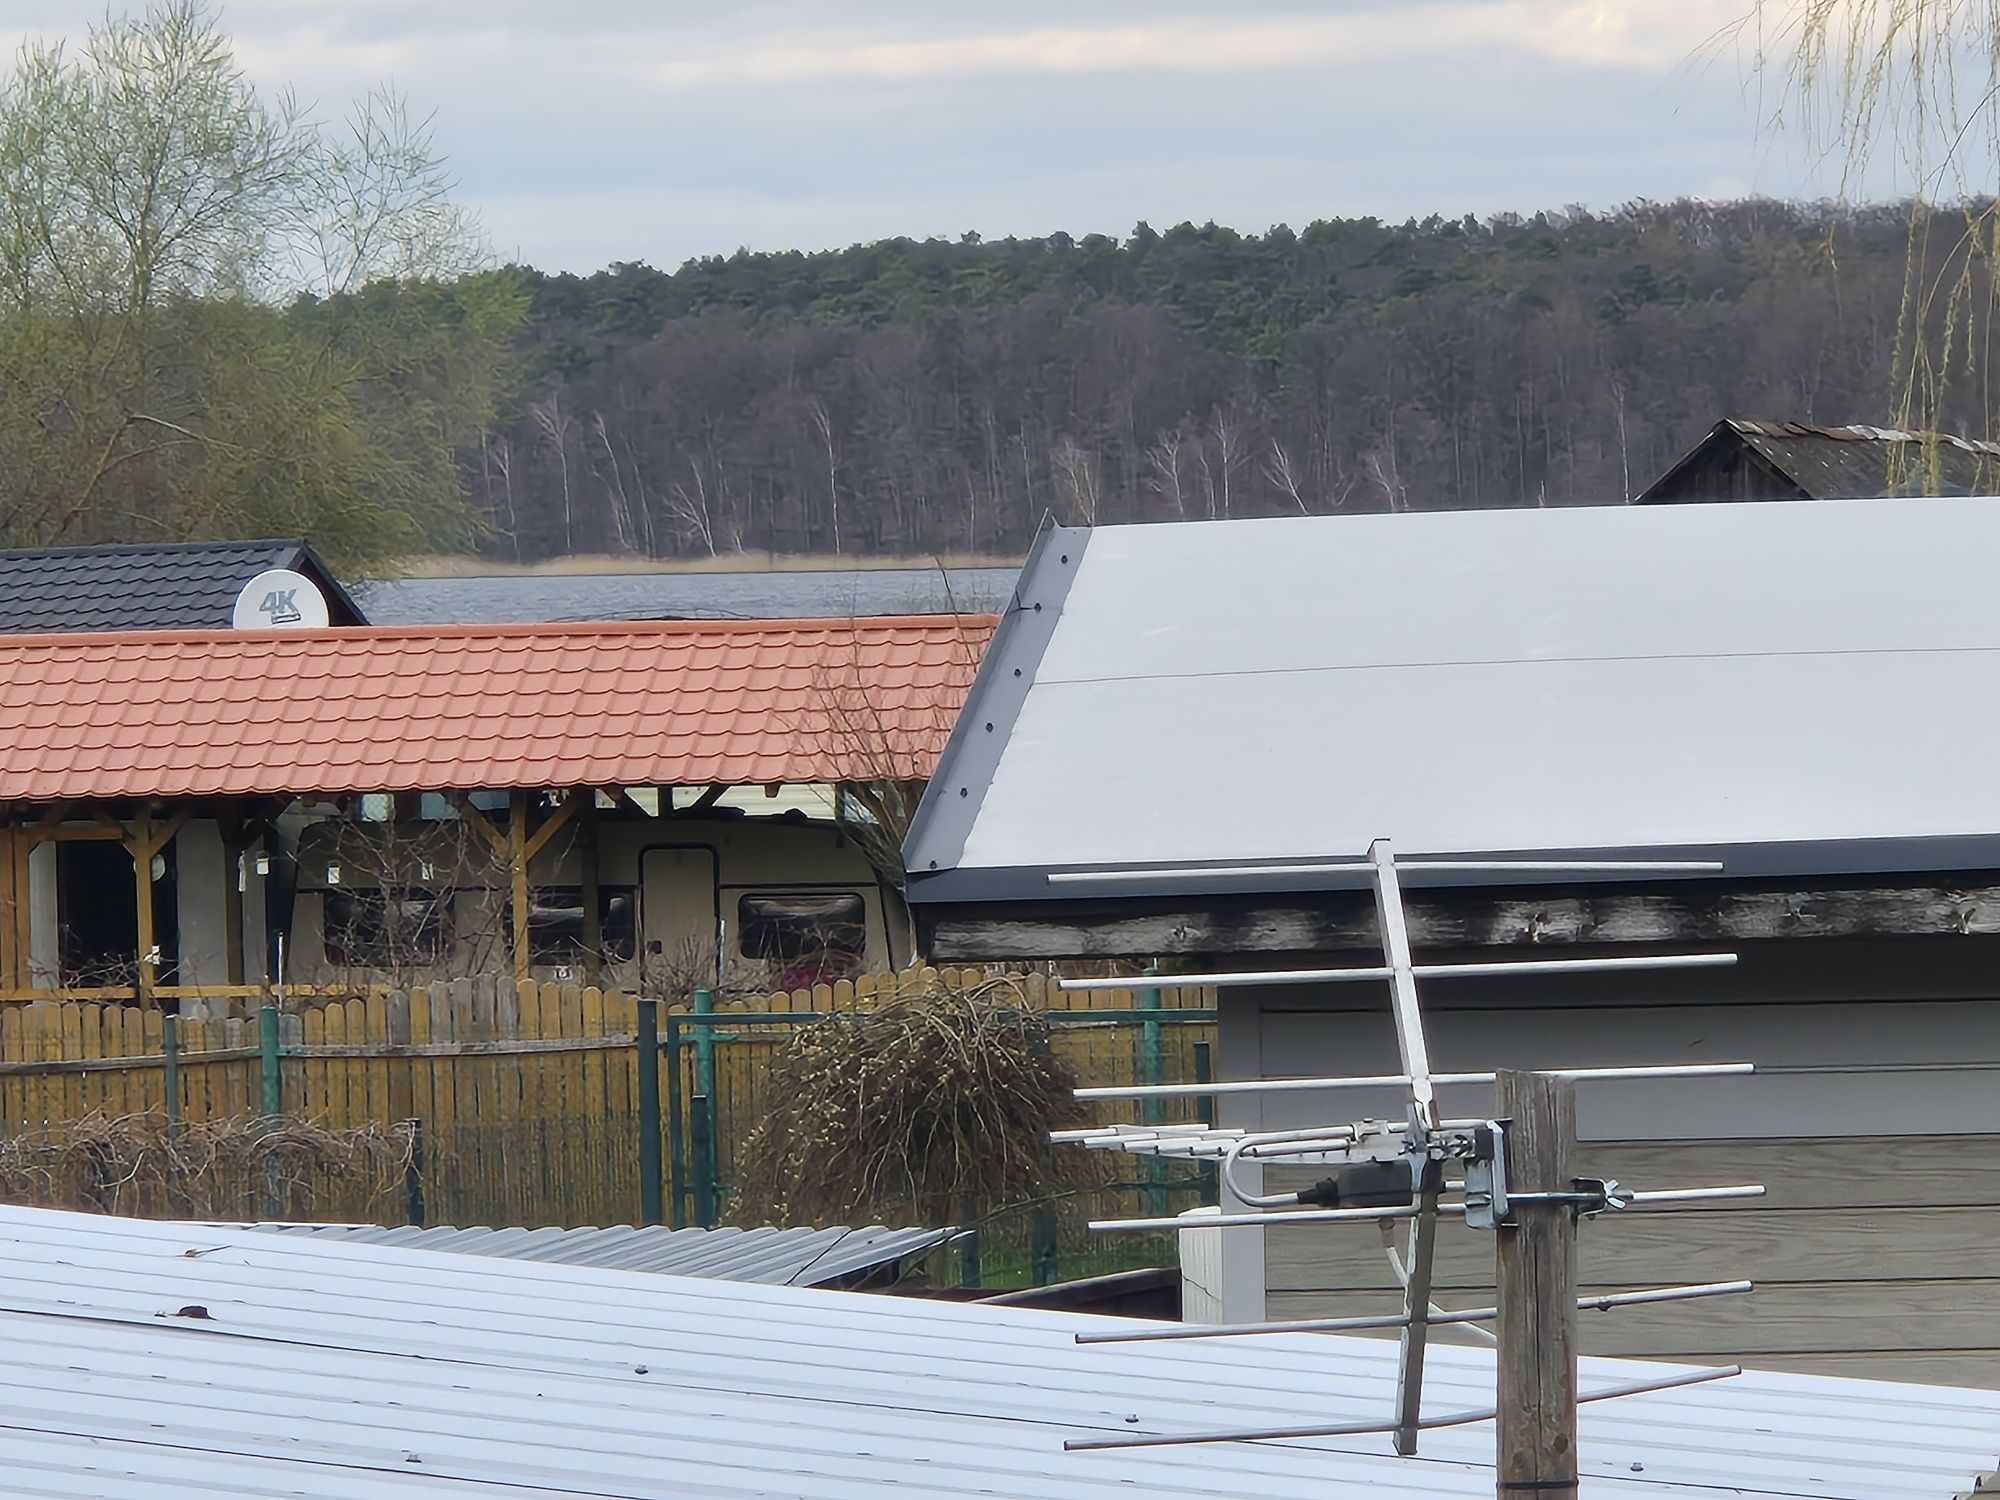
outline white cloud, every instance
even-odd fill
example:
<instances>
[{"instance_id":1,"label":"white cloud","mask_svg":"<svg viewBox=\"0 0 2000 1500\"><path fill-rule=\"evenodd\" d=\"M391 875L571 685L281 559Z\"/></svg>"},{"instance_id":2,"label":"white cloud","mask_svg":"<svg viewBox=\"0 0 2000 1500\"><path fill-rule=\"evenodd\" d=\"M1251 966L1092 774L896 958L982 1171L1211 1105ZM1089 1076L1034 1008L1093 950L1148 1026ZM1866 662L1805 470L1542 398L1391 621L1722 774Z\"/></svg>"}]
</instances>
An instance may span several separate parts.
<instances>
[{"instance_id":1,"label":"white cloud","mask_svg":"<svg viewBox=\"0 0 2000 1500\"><path fill-rule=\"evenodd\" d=\"M1007 75L1083 75L1113 73L1228 74L1355 66L1498 51L1584 66L1656 69L1674 66L1741 11L1740 0L1588 0L1588 4L1543 0L1466 0L1438 5L1407 1L1338 15L1219 13L1116 26L1049 26L974 34L885 39L836 30L771 45L625 64L633 71L669 84L792 83L845 79L908 83Z\"/></svg>"},{"instance_id":2,"label":"white cloud","mask_svg":"<svg viewBox=\"0 0 2000 1500\"><path fill-rule=\"evenodd\" d=\"M371 84L388 79L437 120L437 134L498 248L546 266L587 270L615 259L678 260L737 247L822 246L895 234L1122 232L1135 220L1218 219L1248 229L1341 214L1451 214L1702 192L1721 180L1779 192L1802 180L1790 159L1773 162L1756 137L1733 54L1704 69L1687 64L1750 0L1007 0L1004 5L941 0L564 0L224 0L241 59L262 83L290 86L331 114ZM0 30L81 29L81 0L0 0Z\"/></svg>"}]
</instances>

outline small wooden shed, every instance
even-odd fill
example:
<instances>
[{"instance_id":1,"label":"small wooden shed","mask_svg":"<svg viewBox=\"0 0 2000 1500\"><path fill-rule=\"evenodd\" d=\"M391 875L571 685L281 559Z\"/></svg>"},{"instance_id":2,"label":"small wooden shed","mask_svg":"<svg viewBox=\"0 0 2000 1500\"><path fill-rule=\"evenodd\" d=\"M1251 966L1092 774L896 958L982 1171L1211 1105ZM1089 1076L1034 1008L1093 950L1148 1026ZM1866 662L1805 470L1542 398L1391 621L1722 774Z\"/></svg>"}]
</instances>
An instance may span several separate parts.
<instances>
[{"instance_id":1,"label":"small wooden shed","mask_svg":"<svg viewBox=\"0 0 2000 1500\"><path fill-rule=\"evenodd\" d=\"M1815 426L1801 423L1727 419L1717 423L1699 443L1634 500L1635 505L1725 501L1815 500L1936 495L1990 495L2000 490L2000 444L1944 434L1868 426Z\"/></svg>"},{"instance_id":2,"label":"small wooden shed","mask_svg":"<svg viewBox=\"0 0 2000 1500\"><path fill-rule=\"evenodd\" d=\"M1735 969L1441 984L1429 989L1433 1062L1448 1070L1750 1059L1757 1077L1588 1088L1580 1117L1591 1165L1637 1186L1764 1181L1764 1202L1629 1216L1586 1237L1585 1281L1605 1288L1748 1276L1762 1289L1732 1305L1684 1304L1587 1320L1589 1347L1605 1352L1990 1384L2000 1380L2000 920L2000 785L1982 766L2000 735L2000 507L1979 498L1800 506L1719 504L1301 518L1051 531L1036 548L905 847L918 930L937 960L1118 959L1179 971L1380 962L1371 894L1315 863L1359 858L1378 837L1410 856L1715 860L1723 875L1499 885L1468 875L1407 876L1413 938L1425 955L1608 955L1730 948ZM1396 1071L1386 997L1357 984L1223 990L1218 1071L1232 1079ZM1371 1233L1225 1231L1222 1313L1231 1319L1391 1310L1399 1295ZM1221 1123L1276 1128L1397 1111L1392 1096L1222 1095ZM1462 1231L1446 1235L1440 1302L1481 1302L1492 1255ZM1457 1090L1448 1115L1491 1108L1479 1090Z\"/></svg>"}]
</instances>

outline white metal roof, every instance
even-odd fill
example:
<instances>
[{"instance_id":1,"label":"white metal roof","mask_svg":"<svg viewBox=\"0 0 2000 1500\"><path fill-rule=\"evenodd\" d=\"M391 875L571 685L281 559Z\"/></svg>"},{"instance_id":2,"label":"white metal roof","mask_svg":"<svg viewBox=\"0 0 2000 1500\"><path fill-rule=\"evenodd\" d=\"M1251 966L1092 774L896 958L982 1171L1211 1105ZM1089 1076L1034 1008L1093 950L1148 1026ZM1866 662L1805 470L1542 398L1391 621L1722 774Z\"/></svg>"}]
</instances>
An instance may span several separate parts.
<instances>
[{"instance_id":1,"label":"white metal roof","mask_svg":"<svg viewBox=\"0 0 2000 1500\"><path fill-rule=\"evenodd\" d=\"M782 1285L821 1285L915 1256L942 1244L956 1232L951 1229L864 1227L669 1228L662 1226L559 1227L403 1226L286 1223L245 1225L260 1232L643 1272Z\"/></svg>"},{"instance_id":2,"label":"white metal roof","mask_svg":"<svg viewBox=\"0 0 2000 1500\"><path fill-rule=\"evenodd\" d=\"M1130 1325L1076 1315L667 1277L6 1207L0 1209L0 1442L8 1496L138 1500L284 1495L329 1500L579 1496L642 1500L874 1500L882 1494L1009 1499L1305 1500L1352 1493L1439 1500L1492 1494L1490 1426L1427 1433L1423 1457L1400 1461L1380 1438L1069 1454L1065 1436L1188 1430L1386 1413L1393 1381L1393 1344L1311 1336L1140 1346L1076 1346L1074 1332ZM1743 1495L1849 1500L1949 1500L2000 1456L2000 1394L1756 1374L1584 1409L1583 1494L1591 1500L1710 1500ZM1451 1411L1490 1402L1491 1356L1434 1346L1428 1404ZM1586 1389L1666 1369L1586 1360Z\"/></svg>"},{"instance_id":3,"label":"white metal roof","mask_svg":"<svg viewBox=\"0 0 2000 1500\"><path fill-rule=\"evenodd\" d=\"M1400 854L1541 855L1659 851L1719 852L1733 874L1952 868L2000 862L2000 782L1960 772L1962 750L2000 737L2000 500L1959 498L1392 514L1121 526L1049 533L1039 546L942 764L907 852L917 901L1047 895L1046 870L1357 857L1374 838L1392 837Z\"/></svg>"}]
</instances>

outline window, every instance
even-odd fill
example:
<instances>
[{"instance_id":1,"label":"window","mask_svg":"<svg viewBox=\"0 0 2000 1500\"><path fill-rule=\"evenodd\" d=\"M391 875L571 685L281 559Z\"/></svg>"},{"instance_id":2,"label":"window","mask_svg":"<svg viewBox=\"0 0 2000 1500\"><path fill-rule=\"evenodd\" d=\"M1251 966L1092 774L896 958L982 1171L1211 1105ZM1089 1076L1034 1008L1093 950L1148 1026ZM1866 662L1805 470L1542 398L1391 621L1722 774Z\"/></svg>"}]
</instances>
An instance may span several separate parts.
<instances>
[{"instance_id":1,"label":"window","mask_svg":"<svg viewBox=\"0 0 2000 1500\"><path fill-rule=\"evenodd\" d=\"M529 932L531 962L563 966L582 962L586 956L584 892L580 886L537 887L530 895ZM608 962L628 962L635 957L637 946L637 896L634 886L601 886L598 891L601 955ZM510 946L513 932L513 907L508 901L505 913Z\"/></svg>"},{"instance_id":2,"label":"window","mask_svg":"<svg viewBox=\"0 0 2000 1500\"><path fill-rule=\"evenodd\" d=\"M334 888L323 894L323 944L327 962L342 966L376 968L434 964L444 955L450 944L450 895L407 887L390 891Z\"/></svg>"},{"instance_id":3,"label":"window","mask_svg":"<svg viewBox=\"0 0 2000 1500\"><path fill-rule=\"evenodd\" d=\"M771 893L744 895L738 903L739 952L745 957L776 963L785 970L782 983L788 988L850 976L861 969L867 950L866 905L858 893Z\"/></svg>"}]
</instances>

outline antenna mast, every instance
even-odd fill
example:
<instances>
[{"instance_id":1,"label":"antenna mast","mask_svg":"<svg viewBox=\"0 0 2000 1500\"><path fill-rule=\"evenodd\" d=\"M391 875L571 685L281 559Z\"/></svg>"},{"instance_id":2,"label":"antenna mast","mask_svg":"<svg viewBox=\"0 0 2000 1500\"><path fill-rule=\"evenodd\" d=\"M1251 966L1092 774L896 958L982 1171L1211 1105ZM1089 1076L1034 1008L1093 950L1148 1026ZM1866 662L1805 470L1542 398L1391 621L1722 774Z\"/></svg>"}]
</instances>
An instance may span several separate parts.
<instances>
[{"instance_id":1,"label":"antenna mast","mask_svg":"<svg viewBox=\"0 0 2000 1500\"><path fill-rule=\"evenodd\" d=\"M1200 979L1219 988L1273 984L1387 982L1402 1072L1398 1075L1268 1080L1186 1086L1078 1089L1078 1098L1142 1098L1227 1092L1341 1091L1361 1087L1401 1086L1408 1110L1402 1123L1365 1120L1270 1132L1159 1124L1058 1132L1056 1139L1139 1154L1217 1159L1223 1184L1251 1211L1203 1217L1200 1228L1263 1228L1278 1224L1407 1223L1403 1257L1395 1263L1403 1294L1399 1315L1263 1323L1078 1336L1079 1342L1128 1342L1394 1327L1399 1334L1397 1393L1391 1420L1336 1423L1310 1429L1167 1434L1069 1441L1071 1450L1388 1432L1401 1456L1414 1455L1423 1429L1495 1419L1499 1500L1577 1494L1577 1404L1733 1376L1731 1366L1580 1394L1577 1381L1575 1245L1579 1220L1644 1204L1762 1196L1761 1185L1632 1191L1611 1180L1572 1175L1576 1081L1708 1076L1753 1072L1751 1063L1608 1067L1536 1072L1434 1074L1418 988L1420 979L1723 966L1735 963L1734 953L1466 963L1414 963L1402 890L1402 873L1433 872L1560 876L1578 873L1720 873L1719 864L1415 859L1399 867L1388 839L1372 842L1365 861L1316 861L1300 870L1366 872L1375 894L1385 962L1380 967L1213 974ZM1427 1417L1422 1410L1424 1358L1430 1327L1492 1319L1497 1333L1496 1401L1493 1409ZM1492 1308L1447 1313L1431 1304L1437 1225L1447 1215L1496 1234L1496 1299ZM1271 1193L1241 1185L1235 1169L1268 1161L1331 1164L1334 1174L1301 1191ZM1583 1305L1608 1308L1749 1292L1748 1281L1650 1289L1585 1299ZM1496 1083L1493 1117L1459 1120L1444 1117L1438 1086ZM1096 1222L1102 1230L1190 1228L1180 1217ZM1052 873L1051 881L1137 876L1136 871ZM1071 991L1123 987L1125 979L1063 980Z\"/></svg>"}]
</instances>

